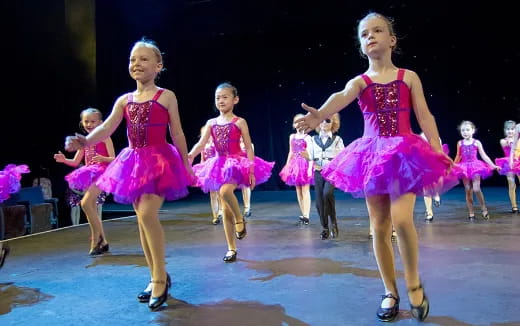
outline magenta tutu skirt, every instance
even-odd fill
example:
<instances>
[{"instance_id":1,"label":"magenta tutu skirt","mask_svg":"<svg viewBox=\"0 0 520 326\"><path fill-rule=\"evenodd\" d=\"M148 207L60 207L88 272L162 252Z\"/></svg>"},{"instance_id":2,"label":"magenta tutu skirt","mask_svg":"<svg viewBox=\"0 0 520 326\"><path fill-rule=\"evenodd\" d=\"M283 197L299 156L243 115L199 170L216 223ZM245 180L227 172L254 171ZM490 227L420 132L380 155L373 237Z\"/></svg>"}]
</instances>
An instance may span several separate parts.
<instances>
[{"instance_id":1,"label":"magenta tutu skirt","mask_svg":"<svg viewBox=\"0 0 520 326\"><path fill-rule=\"evenodd\" d=\"M25 173L29 173L30 171L27 165L22 165L8 164L4 169L0 171L0 203L8 199L10 195L19 191L21 187L20 181L21 179L21 174Z\"/></svg>"},{"instance_id":2,"label":"magenta tutu skirt","mask_svg":"<svg viewBox=\"0 0 520 326\"><path fill-rule=\"evenodd\" d=\"M190 183L190 181L181 157L176 148L170 144L162 144L138 148L125 148L121 152L110 164L105 171L99 178L96 184L100 189L113 195L116 202L128 204L137 202L142 195L147 194L154 194L163 197L167 200L173 200L181 198L189 194L187 187Z\"/></svg>"},{"instance_id":3,"label":"magenta tutu skirt","mask_svg":"<svg viewBox=\"0 0 520 326\"><path fill-rule=\"evenodd\" d=\"M70 188L79 191L86 191L99 177L107 168L107 164L92 164L87 166L83 166L73 171L64 177L68 183Z\"/></svg>"},{"instance_id":4,"label":"magenta tutu skirt","mask_svg":"<svg viewBox=\"0 0 520 326\"><path fill-rule=\"evenodd\" d=\"M279 174L279 175L284 183L290 186L302 186L312 184L314 184L314 179L313 175L314 171L312 168L312 173L309 177L308 170L309 164L313 164L303 157L296 154L282 169Z\"/></svg>"},{"instance_id":5,"label":"magenta tutu skirt","mask_svg":"<svg viewBox=\"0 0 520 326\"><path fill-rule=\"evenodd\" d=\"M492 174L494 169L484 162L479 160L473 160L475 161L459 162L455 166L454 172L459 179L465 178L469 179L473 179L476 175L480 175L481 179L489 178Z\"/></svg>"},{"instance_id":6,"label":"magenta tutu skirt","mask_svg":"<svg viewBox=\"0 0 520 326\"><path fill-rule=\"evenodd\" d=\"M218 156L218 155L210 158L204 162L193 166L193 171L196 177L195 186L199 187L205 192L214 191L218 191L223 184L236 184L238 188L245 188L250 186L249 177L249 171L251 163L248 159L240 154L234 154L236 155ZM270 178L274 162L268 162L256 156L254 162L254 172L256 185L266 182Z\"/></svg>"},{"instance_id":7,"label":"magenta tutu skirt","mask_svg":"<svg viewBox=\"0 0 520 326\"><path fill-rule=\"evenodd\" d=\"M511 172L515 174L519 174L520 172L520 164L517 159L513 161L513 167L510 166L509 161L509 157L502 157L504 158L499 158L495 159L495 164L500 167L499 174L502 175L506 175Z\"/></svg>"},{"instance_id":8,"label":"magenta tutu skirt","mask_svg":"<svg viewBox=\"0 0 520 326\"><path fill-rule=\"evenodd\" d=\"M389 137L363 137L356 140L346 147L327 165L321 171L322 176L336 187L346 192L351 193L353 197L359 198L387 194L393 199L407 193L414 193L418 195L427 195L431 196L445 192L458 184L457 177L447 172L451 161L444 155L433 151L428 143L419 136L414 134Z\"/></svg>"}]
</instances>

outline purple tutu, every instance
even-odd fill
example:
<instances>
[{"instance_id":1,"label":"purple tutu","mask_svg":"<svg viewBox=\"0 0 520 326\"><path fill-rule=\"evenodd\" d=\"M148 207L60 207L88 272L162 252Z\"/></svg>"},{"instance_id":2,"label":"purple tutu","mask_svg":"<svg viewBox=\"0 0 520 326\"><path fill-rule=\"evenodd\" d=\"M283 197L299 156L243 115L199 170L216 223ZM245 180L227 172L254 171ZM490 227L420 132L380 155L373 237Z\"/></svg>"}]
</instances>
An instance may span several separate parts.
<instances>
[{"instance_id":1,"label":"purple tutu","mask_svg":"<svg viewBox=\"0 0 520 326\"><path fill-rule=\"evenodd\" d=\"M363 137L356 140L346 147L321 171L322 176L338 188L346 192L350 192L356 198L387 194L393 199L407 193L414 193L418 195L427 195L431 196L443 193L457 184L458 180L447 171L451 161L444 155L433 151L430 145L419 136L414 134L406 134L392 137Z\"/></svg>"},{"instance_id":2,"label":"purple tutu","mask_svg":"<svg viewBox=\"0 0 520 326\"><path fill-rule=\"evenodd\" d=\"M176 148L170 144L161 144L136 148L125 148L121 152L110 164L102 175L101 175L95 184L102 190L112 194L116 202L127 204L137 202L140 197L145 194L154 194L163 197L167 200L174 200L184 197L189 194L187 187L190 183L188 176L181 157Z\"/></svg>"},{"instance_id":3,"label":"purple tutu","mask_svg":"<svg viewBox=\"0 0 520 326\"><path fill-rule=\"evenodd\" d=\"M295 155L282 169L279 174L279 175L284 183L290 186L303 186L305 185L314 184L314 171L312 168L310 177L309 174L309 164L313 164L303 157L299 155Z\"/></svg>"},{"instance_id":4,"label":"purple tutu","mask_svg":"<svg viewBox=\"0 0 520 326\"><path fill-rule=\"evenodd\" d=\"M251 163L247 158L240 154L233 154L235 155L216 156L209 158L205 162L194 165L193 170L197 180L195 185L199 187L205 192L218 191L223 184L236 184L238 188L245 188L250 186L249 178L249 174ZM254 172L256 185L266 182L271 175L271 171L275 162L268 162L256 156L254 162Z\"/></svg>"},{"instance_id":5,"label":"purple tutu","mask_svg":"<svg viewBox=\"0 0 520 326\"><path fill-rule=\"evenodd\" d=\"M472 179L478 175L483 179L490 177L493 173L494 169L484 162L479 160L472 161L460 162L455 165L454 172L459 179L465 178Z\"/></svg>"},{"instance_id":6,"label":"purple tutu","mask_svg":"<svg viewBox=\"0 0 520 326\"><path fill-rule=\"evenodd\" d=\"M79 191L86 191L99 177L107 168L107 164L92 164L83 166L73 171L66 176L65 175L65 179L68 183L70 188Z\"/></svg>"},{"instance_id":7,"label":"purple tutu","mask_svg":"<svg viewBox=\"0 0 520 326\"><path fill-rule=\"evenodd\" d=\"M518 172L514 172L509 163L509 157L502 157L504 158L499 158L495 159L495 164L500 167L499 174L502 175L506 175L511 172L515 173L519 173ZM515 162L512 163L515 164Z\"/></svg>"},{"instance_id":8,"label":"purple tutu","mask_svg":"<svg viewBox=\"0 0 520 326\"><path fill-rule=\"evenodd\" d=\"M27 165L22 165L8 164L0 173L0 203L4 201L9 198L10 194L18 192L20 190L21 186L20 182L21 178L21 174L29 173L30 171Z\"/></svg>"}]
</instances>

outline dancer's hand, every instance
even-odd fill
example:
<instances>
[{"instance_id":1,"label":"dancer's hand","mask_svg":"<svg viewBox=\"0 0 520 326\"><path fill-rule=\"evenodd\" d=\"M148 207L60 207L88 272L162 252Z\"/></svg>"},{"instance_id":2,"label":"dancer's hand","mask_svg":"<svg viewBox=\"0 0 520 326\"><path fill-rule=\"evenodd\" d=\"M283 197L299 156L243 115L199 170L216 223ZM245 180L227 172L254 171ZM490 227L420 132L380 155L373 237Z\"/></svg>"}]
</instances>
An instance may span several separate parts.
<instances>
[{"instance_id":1,"label":"dancer's hand","mask_svg":"<svg viewBox=\"0 0 520 326\"><path fill-rule=\"evenodd\" d=\"M68 151L73 152L71 151L76 151L83 148L87 145L87 141L85 136L77 133L76 132L75 136L70 136L66 137L65 145L65 149Z\"/></svg>"},{"instance_id":2,"label":"dancer's hand","mask_svg":"<svg viewBox=\"0 0 520 326\"><path fill-rule=\"evenodd\" d=\"M61 163L65 162L66 158L64 154L60 151L56 154L54 154L54 158L56 162Z\"/></svg>"},{"instance_id":3,"label":"dancer's hand","mask_svg":"<svg viewBox=\"0 0 520 326\"><path fill-rule=\"evenodd\" d=\"M303 109L309 112L308 114L301 118L300 118L295 121L297 130L302 130L307 133L308 132L312 131L314 129L320 124L323 119L319 111L313 107L309 106L304 103L301 104L301 105Z\"/></svg>"}]
</instances>

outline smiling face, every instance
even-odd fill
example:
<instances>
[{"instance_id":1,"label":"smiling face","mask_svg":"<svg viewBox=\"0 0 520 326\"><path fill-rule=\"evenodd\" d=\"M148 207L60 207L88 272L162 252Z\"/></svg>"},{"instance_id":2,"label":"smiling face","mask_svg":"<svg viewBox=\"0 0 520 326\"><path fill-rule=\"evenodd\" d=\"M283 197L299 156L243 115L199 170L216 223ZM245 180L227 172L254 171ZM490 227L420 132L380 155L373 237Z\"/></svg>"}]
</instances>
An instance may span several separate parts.
<instances>
[{"instance_id":1,"label":"smiling face","mask_svg":"<svg viewBox=\"0 0 520 326\"><path fill-rule=\"evenodd\" d=\"M161 57L157 53L153 48L142 45L136 45L132 50L130 55L129 62L129 71L130 75L134 80L144 82L155 79L158 73L162 70L163 66Z\"/></svg>"},{"instance_id":2,"label":"smiling face","mask_svg":"<svg viewBox=\"0 0 520 326\"><path fill-rule=\"evenodd\" d=\"M81 119L81 123L83 127L87 132L88 133L92 132L94 129L102 123L102 121L99 114L95 112L84 112L82 115Z\"/></svg>"},{"instance_id":3,"label":"smiling face","mask_svg":"<svg viewBox=\"0 0 520 326\"><path fill-rule=\"evenodd\" d=\"M239 100L238 96L235 96L232 89L230 88L224 87L226 88L217 88L215 94L215 105L218 110L222 113L226 113L232 110L233 110L233 106L237 104Z\"/></svg>"},{"instance_id":4,"label":"smiling face","mask_svg":"<svg viewBox=\"0 0 520 326\"><path fill-rule=\"evenodd\" d=\"M396 45L397 39L388 20L376 14L372 14L360 21L358 28L358 40L359 38L361 52L368 57L373 57L378 56L387 52L392 52Z\"/></svg>"}]
</instances>

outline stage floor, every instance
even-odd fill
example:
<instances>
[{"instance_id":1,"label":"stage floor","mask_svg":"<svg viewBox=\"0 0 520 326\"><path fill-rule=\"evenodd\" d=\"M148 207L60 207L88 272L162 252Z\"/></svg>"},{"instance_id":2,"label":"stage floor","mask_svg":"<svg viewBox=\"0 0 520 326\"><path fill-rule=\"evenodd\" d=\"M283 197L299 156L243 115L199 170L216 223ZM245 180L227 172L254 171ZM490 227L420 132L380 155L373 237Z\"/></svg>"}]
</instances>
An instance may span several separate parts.
<instances>
[{"instance_id":1,"label":"stage floor","mask_svg":"<svg viewBox=\"0 0 520 326\"><path fill-rule=\"evenodd\" d=\"M109 254L93 258L88 256L89 230L86 224L10 240L11 253L0 273L0 325L254 325L262 326L279 325L369 325L384 324L377 321L375 314L384 290L378 273L371 242L368 238L368 219L364 199L354 199L340 192L336 193L340 233L338 240L320 240L319 220L313 206L310 226L297 226L298 209L294 191L257 191L252 194L252 216L247 220L248 236L239 242L238 262L227 264L222 261L226 248L222 225L212 226L210 222L208 197L195 195L183 200L165 204L161 213L167 241L167 269L173 280L170 298L161 310L153 313L135 297L149 282L148 269L140 246L135 215L103 222L111 249ZM421 197L417 200L415 218L420 240L420 271L431 305L430 316L422 325L520 325L520 215L511 214L506 188L483 187L491 217L489 221L483 220L477 207L477 222L468 222L463 188L456 188L443 197L441 207L434 208L435 220L430 225L424 222L424 204ZM410 316L404 281L401 274L398 284L401 295L401 310L395 325L419 324ZM123 206L106 205L105 210L129 209ZM402 272L402 265L395 245L397 268Z\"/></svg>"}]
</instances>

